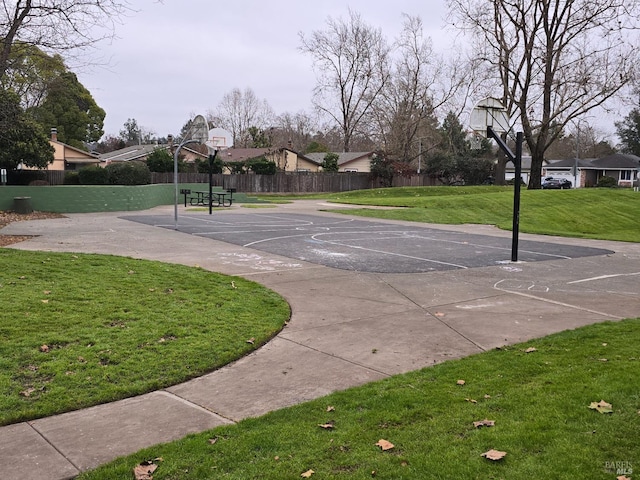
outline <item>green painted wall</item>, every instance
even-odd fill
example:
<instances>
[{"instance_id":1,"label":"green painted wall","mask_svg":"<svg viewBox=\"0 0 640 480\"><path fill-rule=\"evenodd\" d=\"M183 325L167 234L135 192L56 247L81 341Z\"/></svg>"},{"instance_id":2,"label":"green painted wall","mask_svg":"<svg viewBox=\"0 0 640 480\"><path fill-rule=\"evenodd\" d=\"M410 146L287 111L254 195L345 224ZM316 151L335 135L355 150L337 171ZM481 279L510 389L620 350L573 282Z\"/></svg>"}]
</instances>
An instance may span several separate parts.
<instances>
[{"instance_id":1,"label":"green painted wall","mask_svg":"<svg viewBox=\"0 0 640 480\"><path fill-rule=\"evenodd\" d=\"M38 211L68 213L78 213L116 211L131 211L148 209L161 205L174 205L174 184L155 184L139 186L89 186L79 185L51 186L0 186L0 210L12 210L14 197L30 197L33 209ZM179 189L187 188L193 190L208 190L208 184L180 184ZM183 196L179 194L179 203L183 203ZM222 190L218 186L213 190Z\"/></svg>"}]
</instances>

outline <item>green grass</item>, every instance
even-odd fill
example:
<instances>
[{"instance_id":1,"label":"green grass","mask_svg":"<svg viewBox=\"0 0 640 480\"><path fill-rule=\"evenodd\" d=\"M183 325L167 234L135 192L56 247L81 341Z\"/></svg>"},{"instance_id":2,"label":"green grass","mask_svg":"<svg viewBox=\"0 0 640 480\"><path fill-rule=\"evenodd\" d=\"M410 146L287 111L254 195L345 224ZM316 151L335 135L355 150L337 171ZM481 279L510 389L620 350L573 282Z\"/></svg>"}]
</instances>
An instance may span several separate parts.
<instances>
[{"instance_id":1,"label":"green grass","mask_svg":"<svg viewBox=\"0 0 640 480\"><path fill-rule=\"evenodd\" d=\"M615 462L626 462L637 468L640 430L640 398L637 380L640 375L640 319L598 324L439 365L334 394L327 397L189 437L173 443L152 447L79 476L83 480L130 478L133 467L142 461L161 458L153 479L294 479L312 468L316 473L310 478L391 479L615 479ZM591 403L605 400L613 405L613 414L601 414L588 408ZM503 461L491 462L480 455L491 449L508 452ZM385 453L375 445L382 438L396 445ZM473 421L495 420L495 427L474 428ZM318 427L331 421L335 428L328 430ZM464 386L456 385L461 378L467 382ZM537 351L525 353L530 346Z\"/></svg>"},{"instance_id":2,"label":"green grass","mask_svg":"<svg viewBox=\"0 0 640 480\"><path fill-rule=\"evenodd\" d=\"M521 190L520 227L521 232L618 241L640 242L640 194L630 189L601 189L592 188L571 190ZM389 206L406 208L390 210L370 209L350 209L341 213L378 218L442 224L490 224L506 230L511 230L513 214L513 187L482 187L418 187L365 190L328 195L324 198L338 202L370 206Z\"/></svg>"},{"instance_id":3,"label":"green grass","mask_svg":"<svg viewBox=\"0 0 640 480\"><path fill-rule=\"evenodd\" d=\"M254 350L278 333L290 315L288 304L278 295L255 283L190 267L111 256L31 252L0 248L0 421L0 425L46 416L128 397L172 385L216 369Z\"/></svg>"}]
</instances>

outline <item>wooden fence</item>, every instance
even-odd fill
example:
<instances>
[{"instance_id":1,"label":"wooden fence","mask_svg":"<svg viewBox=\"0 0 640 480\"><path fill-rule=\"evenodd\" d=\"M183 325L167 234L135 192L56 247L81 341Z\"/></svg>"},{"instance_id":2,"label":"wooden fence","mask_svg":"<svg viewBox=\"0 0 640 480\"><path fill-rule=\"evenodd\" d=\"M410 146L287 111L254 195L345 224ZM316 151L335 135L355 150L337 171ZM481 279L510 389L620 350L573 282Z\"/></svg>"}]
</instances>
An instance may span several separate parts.
<instances>
[{"instance_id":1,"label":"wooden fence","mask_svg":"<svg viewBox=\"0 0 640 480\"><path fill-rule=\"evenodd\" d=\"M250 173L246 174L213 174L213 185L225 188L235 188L238 192L251 193L325 193L377 188L381 187L381 183L369 173L277 173L273 175L258 175ZM436 180L426 175L422 174L409 177L394 177L392 186L396 187L417 186L431 186L439 184ZM179 173L179 183L209 183L209 175L197 173ZM48 183L52 185L63 185L66 171L45 171ZM174 173L152 173L152 184L159 184L174 183Z\"/></svg>"}]
</instances>

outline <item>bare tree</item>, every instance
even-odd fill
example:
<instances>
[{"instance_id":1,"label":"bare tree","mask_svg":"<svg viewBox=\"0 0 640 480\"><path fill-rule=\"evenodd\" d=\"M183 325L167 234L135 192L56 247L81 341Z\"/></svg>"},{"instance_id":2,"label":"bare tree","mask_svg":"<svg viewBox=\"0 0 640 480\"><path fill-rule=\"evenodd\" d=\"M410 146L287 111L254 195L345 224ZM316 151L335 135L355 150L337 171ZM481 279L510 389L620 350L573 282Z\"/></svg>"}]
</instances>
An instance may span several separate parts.
<instances>
[{"instance_id":1,"label":"bare tree","mask_svg":"<svg viewBox=\"0 0 640 480\"><path fill-rule=\"evenodd\" d=\"M273 110L266 100L259 99L251 88L246 88L243 93L239 88L235 88L230 92L224 95L216 110L208 113L209 119L216 127L220 127L229 130L232 134L235 147L248 147L251 142L251 136L248 130L252 127L263 130L271 126L274 116Z\"/></svg>"},{"instance_id":2,"label":"bare tree","mask_svg":"<svg viewBox=\"0 0 640 480\"><path fill-rule=\"evenodd\" d=\"M130 9L127 0L2 0L2 7L0 11L0 77L4 76L5 72L9 66L13 47L17 44L34 46L48 52L60 53L89 47L104 39L113 37L116 22Z\"/></svg>"},{"instance_id":3,"label":"bare tree","mask_svg":"<svg viewBox=\"0 0 640 480\"><path fill-rule=\"evenodd\" d=\"M317 77L317 85L314 90L313 103L318 110L328 115L341 129L343 140L343 151L350 151L352 138L364 124L365 117L386 83L389 75L389 48L380 30L365 24L359 14L350 10L348 20L328 18L326 30L313 31L308 37L300 33L301 51L310 55L315 61L314 67Z\"/></svg>"},{"instance_id":4,"label":"bare tree","mask_svg":"<svg viewBox=\"0 0 640 480\"><path fill-rule=\"evenodd\" d=\"M472 33L475 37L474 52L494 73L493 79L501 86L501 96L507 109L518 118L528 147L532 156L531 174L529 188L540 188L542 164L546 151L561 134L565 126L573 120L619 96L634 78L637 59L637 44L638 0L493 0L447 0L455 26Z\"/></svg>"},{"instance_id":5,"label":"bare tree","mask_svg":"<svg viewBox=\"0 0 640 480\"><path fill-rule=\"evenodd\" d=\"M431 39L424 37L421 17L404 15L403 29L400 36L394 45L395 56L391 75L375 102L371 113L380 146L393 158L408 161L416 158L438 142L436 111L448 103L460 92L469 76L461 73L464 65L459 62L448 63L433 51Z\"/></svg>"},{"instance_id":6,"label":"bare tree","mask_svg":"<svg viewBox=\"0 0 640 480\"><path fill-rule=\"evenodd\" d=\"M304 152L307 147L312 140L312 136L318 129L317 120L303 110L293 114L286 112L280 115L276 118L274 128L272 132L273 145L277 147L283 147L288 146L296 151Z\"/></svg>"}]
</instances>

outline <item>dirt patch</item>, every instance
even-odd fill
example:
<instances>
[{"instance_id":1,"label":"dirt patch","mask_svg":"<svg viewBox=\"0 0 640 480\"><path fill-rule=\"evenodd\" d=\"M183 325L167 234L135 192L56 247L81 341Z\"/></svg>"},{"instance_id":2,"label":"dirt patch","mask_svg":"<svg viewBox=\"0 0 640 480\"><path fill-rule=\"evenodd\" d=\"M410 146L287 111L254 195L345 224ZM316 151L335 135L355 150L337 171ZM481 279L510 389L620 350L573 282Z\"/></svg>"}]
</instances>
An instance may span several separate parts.
<instances>
[{"instance_id":1,"label":"dirt patch","mask_svg":"<svg viewBox=\"0 0 640 480\"><path fill-rule=\"evenodd\" d=\"M2 247L21 242L30 238L33 236L13 235L4 235L1 233L1 229L7 225L14 222L21 221L46 219L55 218L63 218L65 216L57 213L43 212L33 212L29 214L18 214L12 211L0 211L0 248Z\"/></svg>"}]
</instances>

